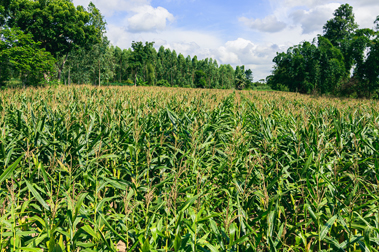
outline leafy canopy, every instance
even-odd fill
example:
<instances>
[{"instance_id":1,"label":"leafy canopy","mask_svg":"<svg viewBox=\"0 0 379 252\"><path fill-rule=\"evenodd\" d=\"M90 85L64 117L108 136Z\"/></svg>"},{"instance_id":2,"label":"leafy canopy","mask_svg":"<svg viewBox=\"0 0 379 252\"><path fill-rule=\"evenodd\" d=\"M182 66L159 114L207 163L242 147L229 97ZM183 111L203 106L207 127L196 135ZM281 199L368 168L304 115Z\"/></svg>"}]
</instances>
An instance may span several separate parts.
<instances>
[{"instance_id":1,"label":"leafy canopy","mask_svg":"<svg viewBox=\"0 0 379 252\"><path fill-rule=\"evenodd\" d=\"M0 41L0 65L3 72L8 73L12 69L20 73L22 82L25 84L37 84L43 80L43 75L53 70L53 68L55 61L51 54L43 49L39 48L40 44L34 41L31 34L25 34L17 28L10 29L6 28L0 31L0 36L3 38ZM1 80L4 85L4 81L8 80L10 76L7 74Z\"/></svg>"},{"instance_id":2,"label":"leafy canopy","mask_svg":"<svg viewBox=\"0 0 379 252\"><path fill-rule=\"evenodd\" d=\"M99 42L101 38L101 31L105 28L104 24L100 24L98 16L99 12L92 3L87 11L81 6L75 7L72 2L65 0L41 0L37 1L29 0L11 0L9 7L8 19L6 21L9 27L18 27L26 33L31 33L34 40L40 42L40 46L50 53L56 58L59 56L68 54L72 50L81 47L89 47L94 44Z\"/></svg>"}]
</instances>

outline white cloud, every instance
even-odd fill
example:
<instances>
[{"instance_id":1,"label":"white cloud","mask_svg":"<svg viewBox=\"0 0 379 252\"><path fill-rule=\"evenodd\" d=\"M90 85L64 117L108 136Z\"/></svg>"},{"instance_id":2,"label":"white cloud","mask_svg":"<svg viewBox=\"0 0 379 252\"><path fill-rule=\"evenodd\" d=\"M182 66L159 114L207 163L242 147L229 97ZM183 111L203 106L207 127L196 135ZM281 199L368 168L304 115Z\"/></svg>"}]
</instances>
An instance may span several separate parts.
<instances>
[{"instance_id":1,"label":"white cloud","mask_svg":"<svg viewBox=\"0 0 379 252\"><path fill-rule=\"evenodd\" d=\"M248 68L252 69L255 77L253 78L258 79L264 78L270 74L272 64L272 60L275 56L276 52L285 50L286 46L280 46L276 44L256 44L249 40L241 38L231 41L226 42L225 45L221 46L217 49L212 51L215 58L219 60L220 63L225 64L230 64L234 66L239 65L244 65Z\"/></svg>"},{"instance_id":2,"label":"white cloud","mask_svg":"<svg viewBox=\"0 0 379 252\"><path fill-rule=\"evenodd\" d=\"M257 30L263 32L271 32L269 33L277 32L283 30L286 26L287 25L283 22L278 21L276 17L273 14L262 19L257 19L251 18L251 19L244 17L239 18L239 21L243 22L245 25L252 29Z\"/></svg>"},{"instance_id":3,"label":"white cloud","mask_svg":"<svg viewBox=\"0 0 379 252\"><path fill-rule=\"evenodd\" d=\"M181 16L166 9L163 0L162 7L151 6L151 0L92 0L105 16L108 22L107 35L113 45L123 48L129 48L132 41L155 41L156 48L162 45L184 55L198 56L199 59L210 58L216 59L220 64L243 65L253 70L255 80L265 78L270 72L273 65L272 60L278 52L285 51L289 47L300 43L305 40L310 41L322 32L322 28L328 19L332 18L334 10L341 4L348 2L353 7L357 23L363 28L372 28L374 19L379 13L379 0L269 0L271 7L271 12L263 19L247 16L239 18L240 23L255 31L243 33L238 29L228 31L227 38L220 34L224 31L210 30L209 26L203 30L179 27L177 25L181 21ZM73 0L75 4L87 6L90 0ZM178 23L174 21L177 16ZM182 0L169 0L173 1L184 1ZM232 20L235 24L237 20Z\"/></svg>"},{"instance_id":4,"label":"white cloud","mask_svg":"<svg viewBox=\"0 0 379 252\"><path fill-rule=\"evenodd\" d=\"M166 22L167 20L172 22L174 20L174 16L166 9L162 7L153 8L152 6L148 5L142 5L144 6L135 7L133 11L137 13L131 17L127 19L128 21L128 27L130 31L137 32L142 32L160 30L164 30L166 27Z\"/></svg>"},{"instance_id":5,"label":"white cloud","mask_svg":"<svg viewBox=\"0 0 379 252\"><path fill-rule=\"evenodd\" d=\"M219 64L230 64L234 67L237 65L244 65L254 71L254 78L264 78L270 73L272 66L272 60L275 56L277 51L281 51L287 48L287 44L279 46L271 43L257 44L249 40L241 38L223 43L216 34L176 29L167 29L161 32L150 32L132 33L127 30L114 25L109 25L107 35L114 45L123 48L130 48L132 40L139 41L155 41L156 50L162 45L166 48L177 51L178 56L180 52L185 58L189 55L192 57L196 55L198 59L211 58L216 59Z\"/></svg>"},{"instance_id":6,"label":"white cloud","mask_svg":"<svg viewBox=\"0 0 379 252\"><path fill-rule=\"evenodd\" d=\"M376 3L376 7L375 5L367 6L363 6L359 8L354 9L354 10L356 21L359 25L359 28L373 28L374 26L374 22L376 18L379 14L379 1L377 2Z\"/></svg>"},{"instance_id":7,"label":"white cloud","mask_svg":"<svg viewBox=\"0 0 379 252\"><path fill-rule=\"evenodd\" d=\"M293 19L294 22L302 27L302 34L308 34L316 31L321 32L323 27L327 20L332 19L334 10L339 7L339 4L328 4L324 5L318 6L309 10L299 9L295 10L288 15Z\"/></svg>"},{"instance_id":8,"label":"white cloud","mask_svg":"<svg viewBox=\"0 0 379 252\"><path fill-rule=\"evenodd\" d=\"M186 30L170 27L164 30L158 32L152 31L146 31L137 33L128 31L129 30L116 25L108 25L107 35L113 45L123 48L129 48L132 41L155 41L155 47L159 48L162 45L167 48L180 51L184 54L189 54L193 55L199 53L203 53L205 54L209 52L209 48L216 48L222 44L222 40L215 34L197 31Z\"/></svg>"}]
</instances>

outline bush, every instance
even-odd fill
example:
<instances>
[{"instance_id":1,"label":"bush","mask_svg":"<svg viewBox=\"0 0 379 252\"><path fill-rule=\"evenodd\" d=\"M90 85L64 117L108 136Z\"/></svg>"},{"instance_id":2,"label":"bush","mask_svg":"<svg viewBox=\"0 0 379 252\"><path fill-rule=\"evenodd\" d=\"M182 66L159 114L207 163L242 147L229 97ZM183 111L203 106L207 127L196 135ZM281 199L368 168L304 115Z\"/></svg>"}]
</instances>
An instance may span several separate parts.
<instances>
[{"instance_id":1,"label":"bush","mask_svg":"<svg viewBox=\"0 0 379 252\"><path fill-rule=\"evenodd\" d=\"M158 86L170 87L170 85L168 81L163 79L161 80L160 80L155 84Z\"/></svg>"},{"instance_id":2,"label":"bush","mask_svg":"<svg viewBox=\"0 0 379 252\"><path fill-rule=\"evenodd\" d=\"M134 81L133 81L129 79L125 81L122 81L122 83L131 86L129 85L134 85Z\"/></svg>"}]
</instances>

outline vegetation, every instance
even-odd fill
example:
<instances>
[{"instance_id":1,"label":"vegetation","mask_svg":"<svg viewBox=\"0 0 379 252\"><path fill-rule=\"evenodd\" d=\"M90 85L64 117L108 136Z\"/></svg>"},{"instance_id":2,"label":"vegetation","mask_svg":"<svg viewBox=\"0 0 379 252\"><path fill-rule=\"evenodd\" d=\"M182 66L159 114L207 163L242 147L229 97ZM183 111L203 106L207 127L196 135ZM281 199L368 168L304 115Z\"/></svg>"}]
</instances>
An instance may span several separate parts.
<instances>
[{"instance_id":1,"label":"vegetation","mask_svg":"<svg viewBox=\"0 0 379 252\"><path fill-rule=\"evenodd\" d=\"M0 165L4 168L0 174L0 251L266 251L379 251L378 153L379 147L377 124L379 113L377 101L364 100L313 99L308 96L288 93L220 90L175 89L143 87L96 88L88 86L59 87L53 88L0 91Z\"/></svg>"},{"instance_id":2,"label":"vegetation","mask_svg":"<svg viewBox=\"0 0 379 252\"><path fill-rule=\"evenodd\" d=\"M137 79L149 86L160 85L167 82L169 86L231 89L235 87L235 82L244 80L243 87L248 87L252 81L252 70L247 70L241 73L229 65L218 65L216 60L211 59L198 60L196 56L192 57L182 55L161 46L158 51L153 47L154 42L133 42L130 48L122 50L118 47L112 46L105 35L106 21L94 4L90 3L88 7L79 6L75 7L71 1L63 0L42 1L26 0L3 0L0 4L0 30L6 31L0 35L0 56L5 46L4 40L13 42L18 39L8 35L16 30L35 41L34 51L29 52L35 55L41 50L50 54L49 61L45 58L35 58L31 61L41 65L51 65L50 57L54 58L54 69L34 68L34 75L39 77L32 82L24 82L25 86L33 86L45 84L51 81L68 84L73 83L81 84L108 85L112 83L128 83L132 82L138 86ZM0 86L5 86L12 79L26 79L12 60L1 66L1 71L7 73L6 75L1 73ZM22 62L22 68L30 68L29 62ZM201 78L197 75L201 72Z\"/></svg>"},{"instance_id":3,"label":"vegetation","mask_svg":"<svg viewBox=\"0 0 379 252\"><path fill-rule=\"evenodd\" d=\"M334 13L334 18L328 21L324 26L324 36L319 35L312 43L304 42L296 46L289 48L286 52L280 53L272 60L275 64L272 75L267 77L267 82L273 89L294 92L327 94L360 97L379 98L379 70L378 66L379 58L378 44L379 40L379 15L374 23L377 25L376 31L369 29L358 29L354 16L352 7L348 4L342 4Z\"/></svg>"}]
</instances>

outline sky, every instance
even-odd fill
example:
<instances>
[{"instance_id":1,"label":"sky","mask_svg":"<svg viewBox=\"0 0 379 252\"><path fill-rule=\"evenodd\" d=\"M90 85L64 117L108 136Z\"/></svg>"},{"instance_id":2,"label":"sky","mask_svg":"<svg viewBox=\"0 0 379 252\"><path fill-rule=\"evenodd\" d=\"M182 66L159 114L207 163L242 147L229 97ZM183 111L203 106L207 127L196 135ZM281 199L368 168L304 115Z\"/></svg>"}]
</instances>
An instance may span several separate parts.
<instances>
[{"instance_id":1,"label":"sky","mask_svg":"<svg viewBox=\"0 0 379 252\"><path fill-rule=\"evenodd\" d=\"M130 48L132 41L154 41L157 49L162 45L186 56L192 56L197 55L198 59L210 58L216 59L219 64L244 65L253 72L255 82L270 74L273 66L272 60L278 52L286 51L290 47L305 41L311 41L323 32L322 28L326 21L333 18L333 13L341 4L348 3L354 8L355 18L360 28L373 28L375 19L379 14L379 0L353 0L349 1L329 0L222 0L91 0L105 17L107 24L107 36L112 44L123 49ZM88 6L90 0L73 0L75 5Z\"/></svg>"}]
</instances>

